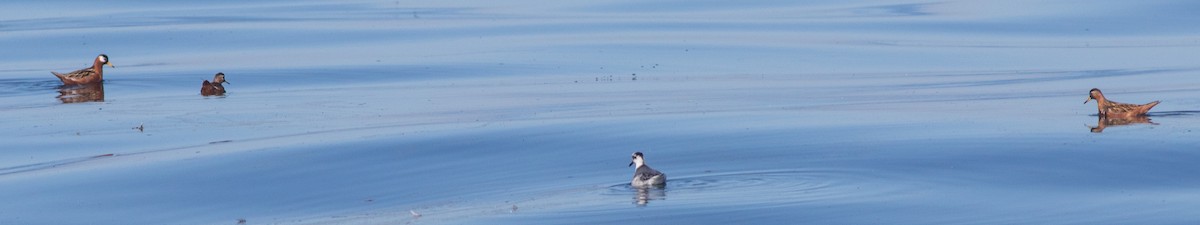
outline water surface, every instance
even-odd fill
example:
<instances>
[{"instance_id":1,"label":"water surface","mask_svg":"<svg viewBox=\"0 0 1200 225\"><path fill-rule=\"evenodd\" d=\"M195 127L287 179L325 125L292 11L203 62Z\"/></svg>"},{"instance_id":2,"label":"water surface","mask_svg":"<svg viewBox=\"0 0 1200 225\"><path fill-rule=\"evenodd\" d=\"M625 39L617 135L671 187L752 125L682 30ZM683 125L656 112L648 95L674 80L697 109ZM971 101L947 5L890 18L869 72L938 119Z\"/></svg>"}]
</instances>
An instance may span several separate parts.
<instances>
[{"instance_id":1,"label":"water surface","mask_svg":"<svg viewBox=\"0 0 1200 225\"><path fill-rule=\"evenodd\" d=\"M4 143L0 172L0 224L235 224L242 218L249 224L598 224L629 223L694 224L1188 224L1200 221L1190 210L1200 206L1200 183L1190 177L1200 171L1196 128L1200 121L1196 57L1200 49L1195 2L953 1L938 2L847 1L665 1L541 2L278 1L270 2L4 2L0 14L0 118L0 142ZM1096 118L1094 103L1080 104L1090 88L1101 88L1113 100L1134 103L1162 101L1145 120L1118 121ZM82 69L96 54L107 53L117 68L106 68L104 84L96 87L62 87L49 72ZM630 189L629 153L644 151L648 163L671 178L663 190ZM200 97L198 84L218 72L228 74L227 96Z\"/></svg>"}]
</instances>

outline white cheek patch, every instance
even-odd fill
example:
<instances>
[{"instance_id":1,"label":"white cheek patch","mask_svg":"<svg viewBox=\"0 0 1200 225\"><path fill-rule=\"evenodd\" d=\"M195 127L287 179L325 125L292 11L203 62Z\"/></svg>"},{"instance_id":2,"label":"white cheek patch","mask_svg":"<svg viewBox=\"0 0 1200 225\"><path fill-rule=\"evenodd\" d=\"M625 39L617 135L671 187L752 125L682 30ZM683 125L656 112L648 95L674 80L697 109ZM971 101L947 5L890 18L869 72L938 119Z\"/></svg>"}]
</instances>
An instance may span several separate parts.
<instances>
[{"instance_id":1,"label":"white cheek patch","mask_svg":"<svg viewBox=\"0 0 1200 225\"><path fill-rule=\"evenodd\" d=\"M106 58L102 56L98 56L97 59L99 62L103 63L107 63L107 59Z\"/></svg>"}]
</instances>

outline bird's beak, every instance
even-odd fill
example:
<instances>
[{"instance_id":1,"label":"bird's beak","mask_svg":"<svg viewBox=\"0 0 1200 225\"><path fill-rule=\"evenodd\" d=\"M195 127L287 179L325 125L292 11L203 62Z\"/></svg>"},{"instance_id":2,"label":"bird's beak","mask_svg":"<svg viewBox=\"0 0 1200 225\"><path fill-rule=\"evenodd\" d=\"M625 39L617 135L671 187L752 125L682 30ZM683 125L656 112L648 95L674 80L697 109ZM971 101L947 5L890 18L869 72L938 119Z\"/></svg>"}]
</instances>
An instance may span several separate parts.
<instances>
[{"instance_id":1,"label":"bird's beak","mask_svg":"<svg viewBox=\"0 0 1200 225\"><path fill-rule=\"evenodd\" d=\"M1088 103L1092 98L1090 95L1088 98L1087 96L1087 100L1086 98L1084 104Z\"/></svg>"},{"instance_id":2,"label":"bird's beak","mask_svg":"<svg viewBox=\"0 0 1200 225\"><path fill-rule=\"evenodd\" d=\"M106 62L105 65L107 65L111 67L111 68L115 68L116 67L112 64L110 63L112 62Z\"/></svg>"},{"instance_id":3,"label":"bird's beak","mask_svg":"<svg viewBox=\"0 0 1200 225\"><path fill-rule=\"evenodd\" d=\"M231 83L226 80L224 80L223 83L229 84Z\"/></svg>"},{"instance_id":4,"label":"bird's beak","mask_svg":"<svg viewBox=\"0 0 1200 225\"><path fill-rule=\"evenodd\" d=\"M629 167L632 167L634 164L635 163L631 161L631 164L630 162Z\"/></svg>"}]
</instances>

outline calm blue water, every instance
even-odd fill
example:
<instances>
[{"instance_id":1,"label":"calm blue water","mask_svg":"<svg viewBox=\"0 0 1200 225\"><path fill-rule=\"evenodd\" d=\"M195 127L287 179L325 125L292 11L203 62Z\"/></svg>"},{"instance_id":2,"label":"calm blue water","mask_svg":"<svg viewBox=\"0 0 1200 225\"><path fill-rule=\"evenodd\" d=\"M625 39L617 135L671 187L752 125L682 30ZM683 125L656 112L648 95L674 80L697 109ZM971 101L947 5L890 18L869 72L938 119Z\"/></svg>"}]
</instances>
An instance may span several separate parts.
<instances>
[{"instance_id":1,"label":"calm blue water","mask_svg":"<svg viewBox=\"0 0 1200 225\"><path fill-rule=\"evenodd\" d=\"M165 2L7 1L0 7L0 141L0 224L237 224L240 218L251 224L1195 224L1200 220L1192 211L1200 205L1199 159L1200 127L1200 66L1194 61L1200 54L1200 3L1188 1L957 1L935 2L871 1L663 1L585 2L484 1L432 2L388 1ZM1112 100L1134 103L1162 101L1145 120L1099 120L1094 103L1081 104L1090 88L1101 88ZM100 53L108 54L117 68L106 68L103 86L63 87L48 71L66 72L86 67ZM648 164L668 174L668 186L653 191L630 188L629 154L644 151ZM227 97L202 97L198 85L219 71L228 75Z\"/></svg>"}]
</instances>

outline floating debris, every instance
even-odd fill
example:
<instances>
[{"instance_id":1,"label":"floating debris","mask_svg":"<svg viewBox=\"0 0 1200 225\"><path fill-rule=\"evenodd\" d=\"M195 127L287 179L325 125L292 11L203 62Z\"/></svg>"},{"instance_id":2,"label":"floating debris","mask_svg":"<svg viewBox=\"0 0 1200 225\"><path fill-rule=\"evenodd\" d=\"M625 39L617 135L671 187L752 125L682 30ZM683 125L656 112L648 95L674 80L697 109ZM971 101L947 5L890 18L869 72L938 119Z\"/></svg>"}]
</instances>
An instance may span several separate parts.
<instances>
[{"instance_id":1,"label":"floating debris","mask_svg":"<svg viewBox=\"0 0 1200 225\"><path fill-rule=\"evenodd\" d=\"M132 129L138 130L140 132L144 132L144 123L139 123L139 126L133 127Z\"/></svg>"},{"instance_id":2,"label":"floating debris","mask_svg":"<svg viewBox=\"0 0 1200 225\"><path fill-rule=\"evenodd\" d=\"M237 220L239 225L244 224L246 223L246 219L242 218L240 218Z\"/></svg>"},{"instance_id":3,"label":"floating debris","mask_svg":"<svg viewBox=\"0 0 1200 225\"><path fill-rule=\"evenodd\" d=\"M514 213L518 210L518 206L514 204L515 205L512 205L510 213Z\"/></svg>"},{"instance_id":4,"label":"floating debris","mask_svg":"<svg viewBox=\"0 0 1200 225\"><path fill-rule=\"evenodd\" d=\"M414 218L418 218L422 216L422 215L412 210L410 210L410 212L413 217Z\"/></svg>"}]
</instances>

